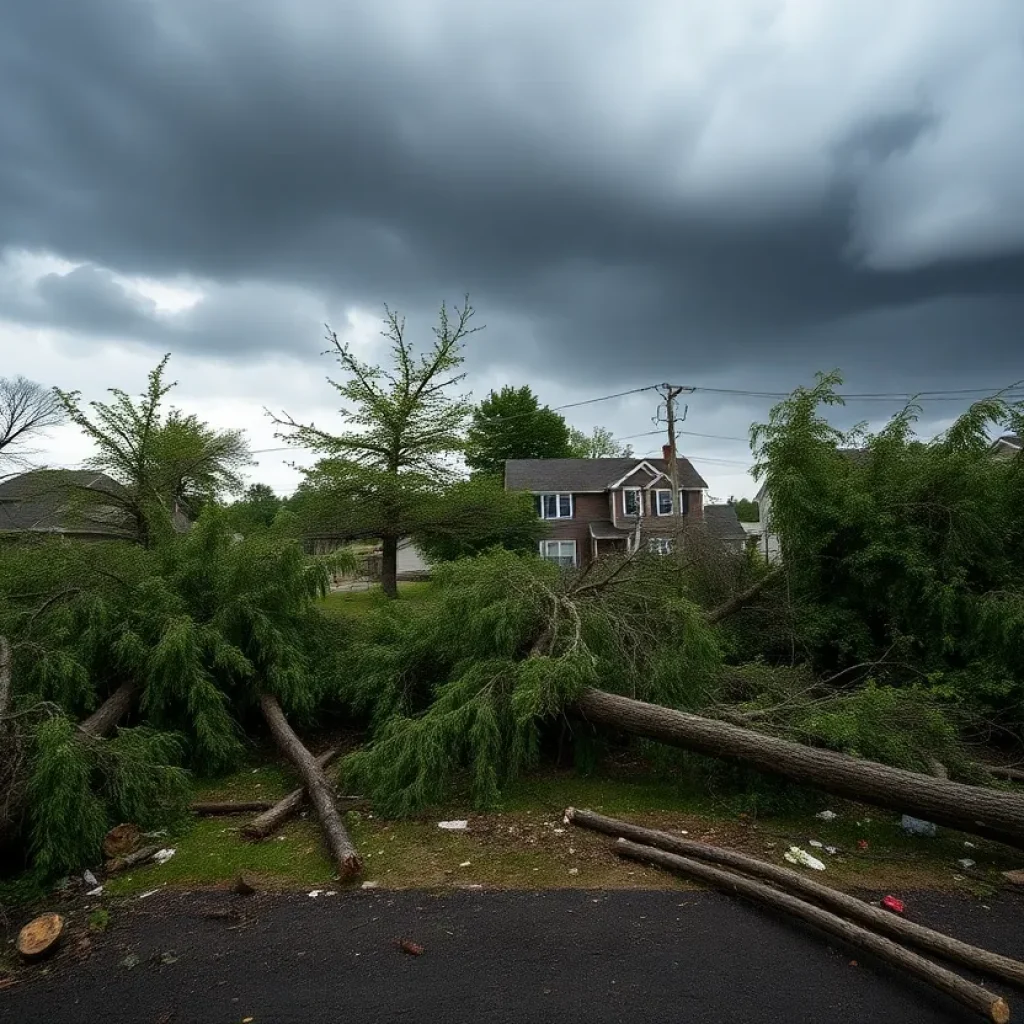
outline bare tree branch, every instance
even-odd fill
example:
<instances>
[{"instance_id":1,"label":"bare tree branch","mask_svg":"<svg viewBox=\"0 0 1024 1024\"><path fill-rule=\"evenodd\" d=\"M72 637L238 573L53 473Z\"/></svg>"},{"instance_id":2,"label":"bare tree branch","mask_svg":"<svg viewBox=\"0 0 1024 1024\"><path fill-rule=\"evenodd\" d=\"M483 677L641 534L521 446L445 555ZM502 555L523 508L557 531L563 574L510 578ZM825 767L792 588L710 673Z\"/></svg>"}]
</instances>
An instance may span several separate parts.
<instances>
[{"instance_id":1,"label":"bare tree branch","mask_svg":"<svg viewBox=\"0 0 1024 1024\"><path fill-rule=\"evenodd\" d=\"M18 462L34 452L24 445L31 437L63 422L65 417L61 403L53 392L37 383L20 376L13 378L0 378L0 457Z\"/></svg>"}]
</instances>

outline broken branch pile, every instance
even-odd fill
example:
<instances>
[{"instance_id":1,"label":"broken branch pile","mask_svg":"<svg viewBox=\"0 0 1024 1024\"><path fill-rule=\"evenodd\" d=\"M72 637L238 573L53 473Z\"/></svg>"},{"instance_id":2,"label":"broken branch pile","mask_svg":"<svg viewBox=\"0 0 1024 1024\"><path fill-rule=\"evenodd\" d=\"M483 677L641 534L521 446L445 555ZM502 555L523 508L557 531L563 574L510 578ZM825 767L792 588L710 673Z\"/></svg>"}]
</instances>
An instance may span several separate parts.
<instances>
[{"instance_id":1,"label":"broken branch pile","mask_svg":"<svg viewBox=\"0 0 1024 1024\"><path fill-rule=\"evenodd\" d=\"M886 919L882 912L779 867L761 864L740 854L696 843L571 808L564 814L568 823L619 836L614 849L618 855L706 882L718 889L785 912L864 950L928 983L997 1024L1007 1024L1010 1009L1004 999L880 935L846 919L851 917L946 957L1021 984L1024 977L1024 965L968 945L894 917ZM792 894L797 892L836 908L843 917ZM624 834L658 842L657 846L631 842ZM748 876L755 873L770 879L775 884L767 884ZM729 870L713 866L708 860L739 869ZM667 847L691 853L691 857L668 851Z\"/></svg>"}]
</instances>

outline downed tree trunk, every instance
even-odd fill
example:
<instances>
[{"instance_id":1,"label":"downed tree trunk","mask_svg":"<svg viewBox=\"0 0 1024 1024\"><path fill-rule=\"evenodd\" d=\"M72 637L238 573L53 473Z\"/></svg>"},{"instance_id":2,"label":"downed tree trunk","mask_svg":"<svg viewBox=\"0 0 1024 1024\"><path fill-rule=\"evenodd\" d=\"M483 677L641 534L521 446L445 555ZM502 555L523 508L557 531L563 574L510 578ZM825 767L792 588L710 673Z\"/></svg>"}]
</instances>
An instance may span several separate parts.
<instances>
[{"instance_id":1,"label":"downed tree trunk","mask_svg":"<svg viewBox=\"0 0 1024 1024\"><path fill-rule=\"evenodd\" d=\"M322 769L291 728L276 697L270 694L261 694L260 708L280 749L293 763L304 784L319 820L330 850L338 868L340 879L345 882L361 872L360 860L335 806L333 791Z\"/></svg>"},{"instance_id":2,"label":"downed tree trunk","mask_svg":"<svg viewBox=\"0 0 1024 1024\"><path fill-rule=\"evenodd\" d=\"M1024 848L1024 796L944 780L777 738L735 725L593 689L586 689L576 701L575 712L587 720L707 755L739 760L766 771L858 801L871 803Z\"/></svg>"},{"instance_id":3,"label":"downed tree trunk","mask_svg":"<svg viewBox=\"0 0 1024 1024\"><path fill-rule=\"evenodd\" d=\"M198 816L212 816L251 813L266 811L276 805L271 801L265 800L263 801L215 802L196 802L190 805L190 811Z\"/></svg>"},{"instance_id":4,"label":"downed tree trunk","mask_svg":"<svg viewBox=\"0 0 1024 1024\"><path fill-rule=\"evenodd\" d=\"M113 874L144 863L153 858L160 849L158 845L149 845L141 848L124 856L109 860L104 866L108 874Z\"/></svg>"},{"instance_id":5,"label":"downed tree trunk","mask_svg":"<svg viewBox=\"0 0 1024 1024\"><path fill-rule=\"evenodd\" d=\"M79 724L80 731L94 739L106 736L129 710L138 691L134 683L126 682L107 698L93 714Z\"/></svg>"},{"instance_id":6,"label":"downed tree trunk","mask_svg":"<svg viewBox=\"0 0 1024 1024\"><path fill-rule=\"evenodd\" d=\"M306 798L306 787L299 787L275 804L263 809L265 811L243 828L242 833L248 839L263 839L270 835L285 823L299 809ZM317 765L322 769L326 768L337 755L337 748L331 748L316 758Z\"/></svg>"},{"instance_id":7,"label":"downed tree trunk","mask_svg":"<svg viewBox=\"0 0 1024 1024\"><path fill-rule=\"evenodd\" d=\"M772 570L752 586L705 613L704 620L709 624L715 624L740 610L761 593L768 585L776 580L782 574L783 568L779 566Z\"/></svg>"},{"instance_id":8,"label":"downed tree trunk","mask_svg":"<svg viewBox=\"0 0 1024 1024\"><path fill-rule=\"evenodd\" d=\"M998 767L988 766L987 769L992 776L1010 781L1024 783L1024 770L1007 767Z\"/></svg>"},{"instance_id":9,"label":"downed tree trunk","mask_svg":"<svg viewBox=\"0 0 1024 1024\"><path fill-rule=\"evenodd\" d=\"M590 811L570 808L565 811L566 820L576 826L660 849L670 853L712 862L769 880L790 892L823 905L843 916L950 961L988 974L1024 988L1024 963L971 945L903 918L822 884L795 871L759 860L742 853L683 838L664 832L613 819Z\"/></svg>"},{"instance_id":10,"label":"downed tree trunk","mask_svg":"<svg viewBox=\"0 0 1024 1024\"><path fill-rule=\"evenodd\" d=\"M1006 1024L1009 1020L1009 1007L1003 999L981 987L889 940L822 909L758 881L658 849L639 845L620 838L615 845L615 852L629 859L658 866L673 872L702 880L719 889L789 913L853 945L864 949L885 961L925 981L954 998L963 1005L985 1016L997 1024Z\"/></svg>"}]
</instances>

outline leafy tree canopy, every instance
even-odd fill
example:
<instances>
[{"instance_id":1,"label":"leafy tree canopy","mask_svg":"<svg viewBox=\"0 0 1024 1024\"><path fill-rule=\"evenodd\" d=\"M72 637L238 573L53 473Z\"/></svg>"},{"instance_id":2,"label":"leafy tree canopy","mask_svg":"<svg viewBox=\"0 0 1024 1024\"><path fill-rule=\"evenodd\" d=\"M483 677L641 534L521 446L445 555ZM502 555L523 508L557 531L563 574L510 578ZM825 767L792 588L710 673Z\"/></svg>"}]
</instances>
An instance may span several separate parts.
<instances>
[{"instance_id":1,"label":"leafy tree canopy","mask_svg":"<svg viewBox=\"0 0 1024 1024\"><path fill-rule=\"evenodd\" d=\"M498 392L493 391L474 408L466 443L465 456L467 464L474 473L501 477L507 459L572 457L569 430L563 417L546 406L542 407L529 386L514 387L507 385Z\"/></svg>"},{"instance_id":2,"label":"leafy tree canopy","mask_svg":"<svg viewBox=\"0 0 1024 1024\"><path fill-rule=\"evenodd\" d=\"M617 441L609 430L597 425L589 435L584 432L574 428L570 428L570 457L581 458L601 458L632 457L633 452L632 446Z\"/></svg>"}]
</instances>

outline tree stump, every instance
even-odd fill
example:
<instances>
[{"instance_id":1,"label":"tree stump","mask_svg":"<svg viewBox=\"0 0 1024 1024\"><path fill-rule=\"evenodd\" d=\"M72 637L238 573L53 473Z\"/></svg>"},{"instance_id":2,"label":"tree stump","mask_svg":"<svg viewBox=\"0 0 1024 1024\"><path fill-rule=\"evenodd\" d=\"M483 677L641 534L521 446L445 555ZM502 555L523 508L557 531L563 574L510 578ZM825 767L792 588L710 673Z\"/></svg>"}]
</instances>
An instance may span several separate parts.
<instances>
[{"instance_id":1,"label":"tree stump","mask_svg":"<svg viewBox=\"0 0 1024 1024\"><path fill-rule=\"evenodd\" d=\"M17 939L17 951L26 960L38 960L54 950L62 937L65 925L65 919L57 913L47 913L35 918L22 928Z\"/></svg>"},{"instance_id":2,"label":"tree stump","mask_svg":"<svg viewBox=\"0 0 1024 1024\"><path fill-rule=\"evenodd\" d=\"M142 837L140 829L133 824L118 824L108 832L104 839L102 848L105 858L109 860L123 857L137 849Z\"/></svg>"}]
</instances>

